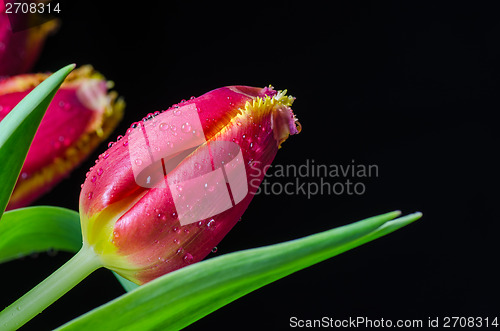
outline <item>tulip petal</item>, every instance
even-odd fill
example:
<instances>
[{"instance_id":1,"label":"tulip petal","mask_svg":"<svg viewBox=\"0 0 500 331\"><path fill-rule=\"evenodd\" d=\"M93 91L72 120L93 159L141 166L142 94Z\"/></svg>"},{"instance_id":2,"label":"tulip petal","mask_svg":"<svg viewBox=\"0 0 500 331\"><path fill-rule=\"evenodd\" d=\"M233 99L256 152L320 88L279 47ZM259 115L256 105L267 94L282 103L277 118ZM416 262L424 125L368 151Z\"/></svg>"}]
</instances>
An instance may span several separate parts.
<instances>
[{"instance_id":1,"label":"tulip petal","mask_svg":"<svg viewBox=\"0 0 500 331\"><path fill-rule=\"evenodd\" d=\"M44 23L25 30L14 32L12 30L12 25L15 24L19 26L30 26L28 20L32 18L28 15L23 13L11 13L9 18L5 12L5 6L4 1L0 0L0 76L7 75L13 75L29 71L38 57L47 36L55 31L59 25L59 20L51 20Z\"/></svg>"},{"instance_id":2,"label":"tulip petal","mask_svg":"<svg viewBox=\"0 0 500 331\"><path fill-rule=\"evenodd\" d=\"M297 133L296 120L290 108L294 98L271 88L257 88L241 86L232 86L218 89L173 106L164 112L153 114L132 125L123 139L115 144L106 152L110 157L100 160L90 171L80 196L80 208L85 239L100 254L104 265L130 280L142 284L168 272L203 259L237 222L248 206L282 142L291 134Z\"/></svg>"},{"instance_id":3,"label":"tulip petal","mask_svg":"<svg viewBox=\"0 0 500 331\"><path fill-rule=\"evenodd\" d=\"M66 176L92 152L103 139L107 138L116 126L123 115L124 102L117 98L116 92L107 93L108 85L103 76L96 72L89 66L84 66L71 73L56 94L43 119L34 139L9 204L8 209L18 208L27 205L37 198L51 189ZM12 77L0 81L0 120L2 120L15 105L47 76L46 74L27 74Z\"/></svg>"}]
</instances>

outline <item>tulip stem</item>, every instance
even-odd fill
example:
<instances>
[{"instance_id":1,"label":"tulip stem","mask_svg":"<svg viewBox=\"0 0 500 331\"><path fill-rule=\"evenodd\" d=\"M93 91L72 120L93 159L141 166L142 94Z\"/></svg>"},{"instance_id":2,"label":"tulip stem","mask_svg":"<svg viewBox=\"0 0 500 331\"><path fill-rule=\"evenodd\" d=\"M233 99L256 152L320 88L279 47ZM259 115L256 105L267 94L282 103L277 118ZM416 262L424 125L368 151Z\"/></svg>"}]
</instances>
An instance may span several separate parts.
<instances>
[{"instance_id":1,"label":"tulip stem","mask_svg":"<svg viewBox=\"0 0 500 331\"><path fill-rule=\"evenodd\" d=\"M1 312L0 313L0 329L5 330L15 330L19 328L45 309L94 271L102 266L100 260L91 247L84 245L78 253L62 266L43 281Z\"/></svg>"}]
</instances>

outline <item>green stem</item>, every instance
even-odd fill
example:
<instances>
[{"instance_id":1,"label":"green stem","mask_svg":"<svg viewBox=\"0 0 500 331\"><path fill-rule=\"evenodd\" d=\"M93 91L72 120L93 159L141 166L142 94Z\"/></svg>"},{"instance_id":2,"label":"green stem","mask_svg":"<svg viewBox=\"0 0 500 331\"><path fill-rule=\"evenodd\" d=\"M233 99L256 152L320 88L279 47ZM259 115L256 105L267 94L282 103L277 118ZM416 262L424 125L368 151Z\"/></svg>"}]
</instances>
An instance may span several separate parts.
<instances>
[{"instance_id":1,"label":"green stem","mask_svg":"<svg viewBox=\"0 0 500 331\"><path fill-rule=\"evenodd\" d=\"M0 313L0 329L5 330L16 330L37 315L98 268L102 266L99 258L92 249L85 244L79 252L61 267L43 281L1 312Z\"/></svg>"}]
</instances>

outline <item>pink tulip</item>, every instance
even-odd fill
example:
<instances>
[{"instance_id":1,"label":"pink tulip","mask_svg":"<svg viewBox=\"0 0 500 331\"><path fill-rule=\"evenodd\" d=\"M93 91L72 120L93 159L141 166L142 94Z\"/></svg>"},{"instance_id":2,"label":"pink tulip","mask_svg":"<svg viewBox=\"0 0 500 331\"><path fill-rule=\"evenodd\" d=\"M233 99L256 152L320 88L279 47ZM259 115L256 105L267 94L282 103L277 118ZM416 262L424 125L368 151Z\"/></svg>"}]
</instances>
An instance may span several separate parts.
<instances>
[{"instance_id":1,"label":"pink tulip","mask_svg":"<svg viewBox=\"0 0 500 331\"><path fill-rule=\"evenodd\" d=\"M40 25L36 25L30 28L18 31L12 31L12 26L29 26L30 22L28 20L33 19L34 15L27 14L20 12L16 13L11 10L12 14L6 14L5 2L0 0L0 76L9 75L13 75L29 71L38 57L47 36L51 33L55 31L58 26L58 20L50 20Z\"/></svg>"},{"instance_id":2,"label":"pink tulip","mask_svg":"<svg viewBox=\"0 0 500 331\"><path fill-rule=\"evenodd\" d=\"M83 66L70 74L56 94L45 115L35 136L29 151L7 209L19 208L27 205L51 189L66 176L90 154L102 140L106 139L115 127L123 115L124 102L118 98L116 92L108 92L109 83L90 66ZM25 74L0 80L0 121L10 112L17 103L50 74Z\"/></svg>"},{"instance_id":3,"label":"pink tulip","mask_svg":"<svg viewBox=\"0 0 500 331\"><path fill-rule=\"evenodd\" d=\"M126 134L109 148L89 171L80 195L80 211L84 243L92 248L100 257L102 264L137 284L142 284L164 274L203 259L219 242L238 221L249 204L279 148L289 135L298 133L300 127L290 107L294 98L271 88L258 88L243 86L230 86L217 89L174 106L165 111L150 114L141 121L133 124Z\"/></svg>"}]
</instances>

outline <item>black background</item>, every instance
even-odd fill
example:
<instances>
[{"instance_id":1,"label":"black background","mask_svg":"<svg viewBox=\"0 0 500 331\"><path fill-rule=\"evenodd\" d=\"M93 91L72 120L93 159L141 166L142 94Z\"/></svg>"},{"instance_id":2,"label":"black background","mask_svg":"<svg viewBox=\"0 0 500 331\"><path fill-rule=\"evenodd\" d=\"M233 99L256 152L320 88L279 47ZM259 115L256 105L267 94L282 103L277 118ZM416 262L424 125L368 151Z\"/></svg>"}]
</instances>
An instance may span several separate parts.
<instances>
[{"instance_id":1,"label":"black background","mask_svg":"<svg viewBox=\"0 0 500 331\"><path fill-rule=\"evenodd\" d=\"M294 111L303 126L303 132L284 143L273 164L303 164L310 159L319 164L377 164L380 176L363 180L367 193L360 195L256 196L244 216L211 256L293 239L400 208L405 214L421 210L423 219L388 236L282 279L239 299L190 326L187 330L287 329L292 315L302 319L369 317L373 319L424 319L448 316L498 316L499 302L497 183L497 122L493 115L499 110L498 91L499 30L498 8L483 2L313 2L309 1L249 2L177 1L145 2L61 1L61 29L49 39L34 71L53 71L69 63L91 64L116 84L115 88L127 103L125 119L109 140L114 140L135 120L185 99L224 85L274 86L295 96ZM109 271L98 270L30 323L24 329L40 330L53 328L124 293ZM55 257L45 254L7 263L1 267L2 288L1 303L7 305L63 264L71 255L60 251ZM105 142L86 163L38 203L78 209L79 188L95 158L107 148ZM285 182L292 179L269 179Z\"/></svg>"}]
</instances>

